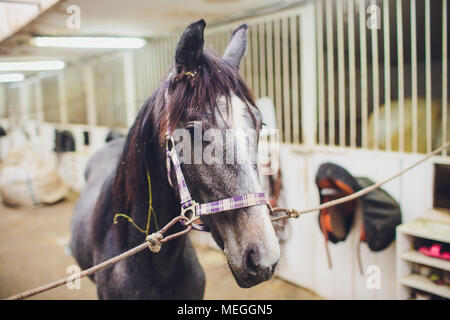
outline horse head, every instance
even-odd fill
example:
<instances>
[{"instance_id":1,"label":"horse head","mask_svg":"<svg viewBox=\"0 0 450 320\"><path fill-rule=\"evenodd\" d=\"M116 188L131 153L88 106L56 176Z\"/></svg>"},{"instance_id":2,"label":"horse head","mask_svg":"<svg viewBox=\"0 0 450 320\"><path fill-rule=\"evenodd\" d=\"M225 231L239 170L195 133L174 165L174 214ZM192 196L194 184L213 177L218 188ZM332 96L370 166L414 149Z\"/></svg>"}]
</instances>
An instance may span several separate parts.
<instances>
[{"instance_id":1,"label":"horse head","mask_svg":"<svg viewBox=\"0 0 450 320\"><path fill-rule=\"evenodd\" d=\"M175 64L166 81L166 87L161 95L165 104L159 109L161 148L164 149L163 137L169 127L176 144L176 151L181 161L181 167L185 180L193 199L200 204L251 193L263 192L259 177L256 158L259 134L262 124L262 117L254 102L253 95L239 73L239 64L246 51L247 41L247 24L241 25L233 32L223 56L219 57L209 50L204 48L204 30L206 23L202 20L187 26L178 43L175 54ZM230 268L238 284L242 287L251 287L272 277L280 255L280 247L273 227L271 223L267 206L261 205L227 211L202 217L202 221L209 229L215 241L224 253ZM173 170L169 175L170 181L176 181L176 174ZM179 194L178 186L173 183L175 192Z\"/></svg>"}]
</instances>

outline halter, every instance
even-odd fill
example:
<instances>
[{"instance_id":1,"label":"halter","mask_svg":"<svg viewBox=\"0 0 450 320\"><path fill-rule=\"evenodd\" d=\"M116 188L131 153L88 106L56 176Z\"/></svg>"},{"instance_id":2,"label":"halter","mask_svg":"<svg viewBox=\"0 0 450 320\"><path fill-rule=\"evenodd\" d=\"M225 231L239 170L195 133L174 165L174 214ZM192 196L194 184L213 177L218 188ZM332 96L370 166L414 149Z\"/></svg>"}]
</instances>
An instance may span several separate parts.
<instances>
[{"instance_id":1,"label":"halter","mask_svg":"<svg viewBox=\"0 0 450 320\"><path fill-rule=\"evenodd\" d=\"M262 205L267 205L270 210L270 205L264 192L236 196L212 202L200 204L192 199L184 177L176 151L174 141L169 128L168 127L166 134L166 159L167 175L169 183L173 188L173 184L171 178L171 170L172 164L175 171L180 196L181 216L185 217L190 213L189 221L179 221L183 224L188 225L192 224L192 226L195 230L204 231L209 231L205 224L199 223L194 224L193 222L204 215L209 215L230 210Z\"/></svg>"}]
</instances>

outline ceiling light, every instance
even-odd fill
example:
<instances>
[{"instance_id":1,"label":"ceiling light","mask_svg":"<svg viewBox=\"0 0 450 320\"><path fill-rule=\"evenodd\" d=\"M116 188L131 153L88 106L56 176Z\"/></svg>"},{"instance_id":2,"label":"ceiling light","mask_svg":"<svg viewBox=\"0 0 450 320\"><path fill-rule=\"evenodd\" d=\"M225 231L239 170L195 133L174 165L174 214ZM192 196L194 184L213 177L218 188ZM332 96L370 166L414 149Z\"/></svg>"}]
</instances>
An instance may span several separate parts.
<instances>
[{"instance_id":1,"label":"ceiling light","mask_svg":"<svg viewBox=\"0 0 450 320\"><path fill-rule=\"evenodd\" d=\"M112 37L33 37L30 41L32 45L40 47L52 47L75 48L93 48L116 49L134 49L143 47L145 44L145 40L140 38Z\"/></svg>"},{"instance_id":2,"label":"ceiling light","mask_svg":"<svg viewBox=\"0 0 450 320\"><path fill-rule=\"evenodd\" d=\"M34 71L55 70L59 70L65 68L65 64L63 61L55 60L53 61L28 61L6 62L0 62L0 71Z\"/></svg>"},{"instance_id":3,"label":"ceiling light","mask_svg":"<svg viewBox=\"0 0 450 320\"><path fill-rule=\"evenodd\" d=\"M16 82L24 80L24 75L20 73L11 73L7 74L0 74L0 83L11 82Z\"/></svg>"}]
</instances>

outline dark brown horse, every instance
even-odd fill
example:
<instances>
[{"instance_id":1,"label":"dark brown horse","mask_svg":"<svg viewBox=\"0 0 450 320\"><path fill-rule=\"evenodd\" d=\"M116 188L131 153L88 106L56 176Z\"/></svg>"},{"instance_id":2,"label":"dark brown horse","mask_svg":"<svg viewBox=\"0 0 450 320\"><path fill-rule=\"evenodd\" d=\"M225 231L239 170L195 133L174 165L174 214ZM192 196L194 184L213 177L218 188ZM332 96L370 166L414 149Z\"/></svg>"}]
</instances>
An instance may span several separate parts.
<instances>
[{"instance_id":1,"label":"dark brown horse","mask_svg":"<svg viewBox=\"0 0 450 320\"><path fill-rule=\"evenodd\" d=\"M167 127L174 129L186 128L193 142L200 140L201 145L223 148L224 154L246 155L257 154L257 143L248 143L246 135L236 134L232 147L214 140L207 143L195 134L194 127L200 123L203 128L212 128L224 134L229 129L252 129L258 132L261 125L261 116L255 105L252 94L238 72L239 63L245 52L247 43L246 35L247 25L242 25L234 31L224 55L221 59L203 48L205 22L201 20L188 26L180 38L175 55L175 62L168 75L142 107L126 138L112 141L92 157L86 171L86 186L77 203L72 225L71 249L80 266L84 269L91 267L143 242L145 237L123 218L113 225L114 213L125 212L140 226L146 226L149 201L147 170L150 174L153 206L159 226L163 226L180 213L180 200L177 187L173 188L168 182L164 138ZM93 278L97 285L98 296L102 299L199 299L203 297L205 277L190 240L186 235L164 244L160 252L156 254L146 250L95 274ZM271 278L279 258L279 244L265 206L255 206L203 217L203 222L209 229L218 246L222 249L237 283L242 287L250 287ZM193 199L202 203L254 192L262 192L257 166L248 162L230 163L225 164L215 163L186 164L182 163L181 167ZM178 224L171 232L179 231L184 227ZM152 219L151 233L156 227ZM177 179L172 171L172 182Z\"/></svg>"}]
</instances>

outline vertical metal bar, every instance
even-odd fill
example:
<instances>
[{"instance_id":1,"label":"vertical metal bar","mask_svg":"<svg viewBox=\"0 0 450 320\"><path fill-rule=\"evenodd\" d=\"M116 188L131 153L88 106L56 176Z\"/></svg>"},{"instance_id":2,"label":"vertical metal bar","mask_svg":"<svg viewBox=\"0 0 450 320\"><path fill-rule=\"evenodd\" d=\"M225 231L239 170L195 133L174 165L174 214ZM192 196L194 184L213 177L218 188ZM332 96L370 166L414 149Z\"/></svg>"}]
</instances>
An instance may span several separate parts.
<instances>
[{"instance_id":1,"label":"vertical metal bar","mask_svg":"<svg viewBox=\"0 0 450 320\"><path fill-rule=\"evenodd\" d=\"M151 63L151 76L152 86L152 90L155 90L157 86L159 80L158 69L158 65L157 46L156 41L152 41L151 45L151 49L150 53L151 55L150 59Z\"/></svg>"},{"instance_id":2,"label":"vertical metal bar","mask_svg":"<svg viewBox=\"0 0 450 320\"><path fill-rule=\"evenodd\" d=\"M411 36L411 67L412 69L411 73L412 79L411 78L412 86L412 147L412 152L416 153L418 148L417 147L418 130L417 117L417 105L418 101L417 84L417 63L416 26L416 0L411 0L410 10Z\"/></svg>"},{"instance_id":3,"label":"vertical metal bar","mask_svg":"<svg viewBox=\"0 0 450 320\"><path fill-rule=\"evenodd\" d=\"M25 124L30 117L29 116L29 104L27 92L29 89L27 84L26 83L22 83L17 89L19 93L18 102L19 103L18 114L19 123L21 123Z\"/></svg>"},{"instance_id":4,"label":"vertical metal bar","mask_svg":"<svg viewBox=\"0 0 450 320\"><path fill-rule=\"evenodd\" d=\"M383 3L383 20L384 42L384 76L385 110L385 133L384 131L385 139L385 145L387 151L391 151L391 90L390 57L390 36L389 13L389 1L385 0Z\"/></svg>"},{"instance_id":5,"label":"vertical metal bar","mask_svg":"<svg viewBox=\"0 0 450 320\"><path fill-rule=\"evenodd\" d=\"M262 22L258 24L258 35L259 57L260 87L260 97L267 96L266 74L266 67L267 65L266 60L265 43L265 39L266 35L265 32L264 23Z\"/></svg>"},{"instance_id":6,"label":"vertical metal bar","mask_svg":"<svg viewBox=\"0 0 450 320\"><path fill-rule=\"evenodd\" d=\"M355 36L354 13L354 0L348 0L348 40L349 62L349 96L350 118L350 146L354 149L356 146L356 76L355 71L356 67L355 62Z\"/></svg>"},{"instance_id":7,"label":"vertical metal bar","mask_svg":"<svg viewBox=\"0 0 450 320\"><path fill-rule=\"evenodd\" d=\"M318 64L318 79L317 83L318 89L318 101L319 133L319 144L325 144L325 108L324 75L324 63L323 40L323 2L319 0L316 4L316 16L317 28L316 26L317 34L316 36L317 40Z\"/></svg>"},{"instance_id":8,"label":"vertical metal bar","mask_svg":"<svg viewBox=\"0 0 450 320\"><path fill-rule=\"evenodd\" d=\"M359 19L360 41L360 52L361 94L361 133L362 147L367 149L368 145L368 137L367 133L368 119L368 82L367 59L367 52L366 29L366 16L365 1L361 0L359 2Z\"/></svg>"},{"instance_id":9,"label":"vertical metal bar","mask_svg":"<svg viewBox=\"0 0 450 320\"><path fill-rule=\"evenodd\" d=\"M300 16L300 57L300 64L301 76L300 80L301 92L301 100L300 104L301 108L301 140L302 144L309 148L313 147L316 143L317 124L317 87L316 76L317 72L316 63L317 57L315 41L316 41L314 3L310 2L304 6Z\"/></svg>"},{"instance_id":10,"label":"vertical metal bar","mask_svg":"<svg viewBox=\"0 0 450 320\"><path fill-rule=\"evenodd\" d=\"M254 92L256 98L260 98L260 85L259 80L260 82L259 71L259 61L258 34L258 26L254 25L250 33L251 37L252 55L251 54L252 60L252 64L253 64L252 68L253 74L252 73L253 90L253 94Z\"/></svg>"},{"instance_id":11,"label":"vertical metal bar","mask_svg":"<svg viewBox=\"0 0 450 320\"><path fill-rule=\"evenodd\" d=\"M447 130L448 110L448 94L447 90L448 76L448 71L447 48L447 28L448 24L447 7L447 0L442 0L442 62L442 143L446 143L448 134ZM447 156L447 150L444 150L442 155Z\"/></svg>"},{"instance_id":12,"label":"vertical metal bar","mask_svg":"<svg viewBox=\"0 0 450 320\"><path fill-rule=\"evenodd\" d=\"M327 40L327 69L328 91L328 110L329 144L334 146L335 142L335 114L334 83L334 53L333 30L333 18L332 1L326 1L326 18Z\"/></svg>"},{"instance_id":13,"label":"vertical metal bar","mask_svg":"<svg viewBox=\"0 0 450 320\"><path fill-rule=\"evenodd\" d=\"M164 48L165 66L163 75L165 76L167 73L169 69L171 61L171 53L170 42L170 38L165 38L164 41Z\"/></svg>"},{"instance_id":14,"label":"vertical metal bar","mask_svg":"<svg viewBox=\"0 0 450 320\"><path fill-rule=\"evenodd\" d=\"M246 81L246 71L247 67L246 66L248 59L248 48L247 51L243 58L242 58L241 62L239 66L239 70L242 76Z\"/></svg>"},{"instance_id":15,"label":"vertical metal bar","mask_svg":"<svg viewBox=\"0 0 450 320\"><path fill-rule=\"evenodd\" d=\"M252 47L251 39L252 27L251 25L248 31L248 38L249 36L247 50L246 56L247 55L245 63L245 78L247 82L250 86L252 90L253 91L254 91L252 66L253 62Z\"/></svg>"},{"instance_id":16,"label":"vertical metal bar","mask_svg":"<svg viewBox=\"0 0 450 320\"><path fill-rule=\"evenodd\" d=\"M398 151L404 152L404 63L403 40L402 1L403 0L397 0L397 6L396 10L397 18L397 40L398 80L398 133L399 131Z\"/></svg>"},{"instance_id":17,"label":"vertical metal bar","mask_svg":"<svg viewBox=\"0 0 450 320\"><path fill-rule=\"evenodd\" d=\"M426 78L426 151L427 153L432 151L432 125L431 102L431 55L430 32L430 0L425 0L425 56Z\"/></svg>"},{"instance_id":18,"label":"vertical metal bar","mask_svg":"<svg viewBox=\"0 0 450 320\"><path fill-rule=\"evenodd\" d=\"M291 58L291 75L292 109L292 113L291 120L292 118L293 143L298 144L300 136L300 110L299 100L298 61L298 57L299 53L298 48L298 29L299 27L296 22L297 20L297 16L290 16L290 46L291 50L290 54Z\"/></svg>"},{"instance_id":19,"label":"vertical metal bar","mask_svg":"<svg viewBox=\"0 0 450 320\"><path fill-rule=\"evenodd\" d=\"M35 85L35 95L36 111L37 115L36 116L36 120L39 122L43 122L44 120L43 109L42 90L41 81L39 78Z\"/></svg>"},{"instance_id":20,"label":"vertical metal bar","mask_svg":"<svg viewBox=\"0 0 450 320\"><path fill-rule=\"evenodd\" d=\"M4 85L0 85L0 118L5 118L6 112L6 94L5 92L6 90Z\"/></svg>"},{"instance_id":21,"label":"vertical metal bar","mask_svg":"<svg viewBox=\"0 0 450 320\"><path fill-rule=\"evenodd\" d=\"M60 113L60 117L59 121L64 124L68 122L68 108L66 94L65 84L64 73L62 72L58 72L57 75L58 93L59 101Z\"/></svg>"},{"instance_id":22,"label":"vertical metal bar","mask_svg":"<svg viewBox=\"0 0 450 320\"><path fill-rule=\"evenodd\" d=\"M84 87L86 95L85 98L86 98L87 118L88 125L93 126L97 125L96 103L95 94L95 88L94 71L92 65L88 64L83 67L83 79Z\"/></svg>"},{"instance_id":23,"label":"vertical metal bar","mask_svg":"<svg viewBox=\"0 0 450 320\"><path fill-rule=\"evenodd\" d=\"M339 144L341 147L345 147L346 131L346 122L345 87L346 89L345 80L345 67L344 44L344 37L343 14L343 0L336 0L337 10L337 24L338 58L338 75L339 83L338 81L339 101Z\"/></svg>"},{"instance_id":24,"label":"vertical metal bar","mask_svg":"<svg viewBox=\"0 0 450 320\"><path fill-rule=\"evenodd\" d=\"M125 123L127 127L131 127L134 121L135 117L135 112L136 90L134 69L133 67L134 63L133 56L131 52L126 52L123 57L123 85L124 91L125 113L125 119L126 119Z\"/></svg>"},{"instance_id":25,"label":"vertical metal bar","mask_svg":"<svg viewBox=\"0 0 450 320\"><path fill-rule=\"evenodd\" d=\"M270 20L265 23L266 25L266 52L267 70L268 96L274 101L275 97L274 90L274 84L273 63L274 65L273 56L273 30L272 26L273 22L274 21Z\"/></svg>"},{"instance_id":26,"label":"vertical metal bar","mask_svg":"<svg viewBox=\"0 0 450 320\"><path fill-rule=\"evenodd\" d=\"M291 126L292 122L291 113L291 106L290 95L291 91L290 82L290 73L289 62L290 58L289 45L289 34L288 17L282 17L282 46L283 76L283 103L284 121L285 125L284 130L284 139L286 143L291 143Z\"/></svg>"},{"instance_id":27,"label":"vertical metal bar","mask_svg":"<svg viewBox=\"0 0 450 320\"><path fill-rule=\"evenodd\" d=\"M374 143L373 147L375 150L379 149L379 72L378 49L378 28L371 28L372 58L372 70L373 104L373 112L374 126L373 130L374 130L373 134L374 140L373 138ZM372 5L376 6L376 0L372 0Z\"/></svg>"},{"instance_id":28,"label":"vertical metal bar","mask_svg":"<svg viewBox=\"0 0 450 320\"><path fill-rule=\"evenodd\" d=\"M277 124L278 130L281 130L282 134L280 135L283 142L284 142L284 136L283 131L284 133L283 122L283 106L282 95L281 72L281 40L280 23L280 19L276 19L274 22L274 52L275 74L275 104L276 108Z\"/></svg>"},{"instance_id":29,"label":"vertical metal bar","mask_svg":"<svg viewBox=\"0 0 450 320\"><path fill-rule=\"evenodd\" d=\"M165 69L165 61L164 57L165 55L163 39L161 39L163 38L159 39L157 44L158 46L159 65L159 72L158 79L162 79Z\"/></svg>"}]
</instances>

